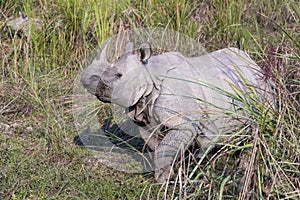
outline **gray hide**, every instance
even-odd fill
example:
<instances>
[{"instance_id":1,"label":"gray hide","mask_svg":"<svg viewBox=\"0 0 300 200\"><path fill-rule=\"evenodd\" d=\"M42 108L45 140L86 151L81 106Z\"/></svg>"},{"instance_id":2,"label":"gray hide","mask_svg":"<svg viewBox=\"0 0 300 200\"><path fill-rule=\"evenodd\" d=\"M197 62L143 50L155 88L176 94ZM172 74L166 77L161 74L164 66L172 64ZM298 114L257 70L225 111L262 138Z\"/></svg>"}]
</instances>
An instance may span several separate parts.
<instances>
[{"instance_id":1,"label":"gray hide","mask_svg":"<svg viewBox=\"0 0 300 200\"><path fill-rule=\"evenodd\" d=\"M232 121L230 116L223 114L229 111L236 110L241 103L233 101L224 91L234 93L233 86L247 94L251 92L247 90L247 84L251 86L257 96L263 100L267 100L265 91L270 91L268 84L263 82L257 66L245 52L234 48L224 49L201 56L188 58L176 52L169 52L151 57L150 43L142 43L137 55L133 54L133 44L128 42L126 53L111 65L106 59L106 49L110 39L105 42L104 47L95 60L82 73L81 82L85 88L103 102L112 102L125 108L128 116L138 125L141 135L145 141L155 152L155 176L158 182L165 182L172 174L172 162L196 139L204 150L211 146L220 136L230 132L236 123ZM246 79L246 85L240 76ZM248 97L243 99L247 101Z\"/></svg>"}]
</instances>

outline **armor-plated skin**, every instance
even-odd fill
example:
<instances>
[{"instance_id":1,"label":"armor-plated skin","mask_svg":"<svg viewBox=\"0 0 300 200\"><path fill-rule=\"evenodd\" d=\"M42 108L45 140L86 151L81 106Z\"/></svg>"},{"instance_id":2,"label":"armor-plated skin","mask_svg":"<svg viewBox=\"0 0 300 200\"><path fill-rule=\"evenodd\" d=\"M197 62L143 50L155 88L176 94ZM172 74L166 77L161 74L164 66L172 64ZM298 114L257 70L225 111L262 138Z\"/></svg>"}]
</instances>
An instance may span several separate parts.
<instances>
[{"instance_id":1,"label":"armor-plated skin","mask_svg":"<svg viewBox=\"0 0 300 200\"><path fill-rule=\"evenodd\" d=\"M235 91L243 91L243 94L249 94L253 91L258 98L272 105L272 101L267 91L271 91L269 84L264 82L258 67L252 59L243 51L233 48L219 50L199 57L185 57L177 52L169 52L158 55L151 56L150 43L144 43L140 46L138 55L133 54L134 50L132 42L127 44L126 53L112 64L108 63L106 56L107 46L111 40L109 39L104 43L104 47L97 57L82 73L81 80L84 87L101 101L114 103L125 108L128 116L139 126L140 134L150 148L155 151L155 176L158 182L165 182L172 174L172 165L175 159L197 139L203 150L211 146L222 135L229 133L236 124L227 113L237 109L242 103L234 101L228 94L235 94ZM239 115L246 113L239 111ZM243 100L248 101L249 97Z\"/></svg>"}]
</instances>

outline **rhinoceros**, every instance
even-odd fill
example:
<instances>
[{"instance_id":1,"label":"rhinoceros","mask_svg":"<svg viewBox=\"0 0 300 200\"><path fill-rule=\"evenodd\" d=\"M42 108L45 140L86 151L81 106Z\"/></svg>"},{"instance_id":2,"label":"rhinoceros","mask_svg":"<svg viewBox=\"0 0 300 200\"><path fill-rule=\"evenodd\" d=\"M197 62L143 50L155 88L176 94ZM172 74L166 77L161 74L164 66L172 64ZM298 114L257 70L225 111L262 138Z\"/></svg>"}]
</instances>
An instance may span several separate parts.
<instances>
[{"instance_id":1,"label":"rhinoceros","mask_svg":"<svg viewBox=\"0 0 300 200\"><path fill-rule=\"evenodd\" d=\"M173 175L172 163L181 156L181 151L185 151L193 142L198 142L203 150L209 149L220 137L230 133L238 122L232 119L248 113L242 108L251 105L255 110L255 105L249 97L253 96L270 104L270 84L264 80L258 66L245 52L235 48L227 48L197 57L186 57L177 52L167 52L157 55L152 55L151 44L146 42L141 44L136 53L133 43L128 42L126 46L126 52L113 63L107 61L106 51L111 39L108 39L104 44L102 49L94 60L83 72L81 76L81 82L86 89L101 101L113 103L123 107L129 117L139 128L140 133L145 142L155 153L155 177L158 182L165 182ZM246 97L239 99L231 97L238 92Z\"/></svg>"}]
</instances>

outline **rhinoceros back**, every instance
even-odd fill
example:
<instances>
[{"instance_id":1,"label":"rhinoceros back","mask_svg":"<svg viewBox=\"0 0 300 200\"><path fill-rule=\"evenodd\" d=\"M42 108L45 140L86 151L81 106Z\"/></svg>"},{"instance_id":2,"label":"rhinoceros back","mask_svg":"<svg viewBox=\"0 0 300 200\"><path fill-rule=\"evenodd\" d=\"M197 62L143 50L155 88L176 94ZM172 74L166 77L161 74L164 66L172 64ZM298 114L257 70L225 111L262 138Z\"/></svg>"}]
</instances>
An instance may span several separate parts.
<instances>
[{"instance_id":1,"label":"rhinoceros back","mask_svg":"<svg viewBox=\"0 0 300 200\"><path fill-rule=\"evenodd\" d=\"M167 125L174 126L179 126L179 124L191 124L193 131L199 132L204 135L210 141L217 139L219 135L225 134L233 130L237 124L228 113L235 109L235 105L244 106L239 102L234 102L230 95L235 95L236 91L240 91L245 96L243 100L248 101L252 91L256 92L255 96L264 100L269 98L265 96L270 86L262 80L259 68L251 58L244 52L235 48L224 49L205 55L197 57L187 58L176 52L165 53L163 58L157 57L160 63L160 71L153 68L152 72L157 79L163 80L161 84L161 94L156 103L157 111L161 121L172 118L174 120ZM166 68L167 65L167 69L165 74L161 74L161 68ZM237 113L239 115L245 113Z\"/></svg>"}]
</instances>

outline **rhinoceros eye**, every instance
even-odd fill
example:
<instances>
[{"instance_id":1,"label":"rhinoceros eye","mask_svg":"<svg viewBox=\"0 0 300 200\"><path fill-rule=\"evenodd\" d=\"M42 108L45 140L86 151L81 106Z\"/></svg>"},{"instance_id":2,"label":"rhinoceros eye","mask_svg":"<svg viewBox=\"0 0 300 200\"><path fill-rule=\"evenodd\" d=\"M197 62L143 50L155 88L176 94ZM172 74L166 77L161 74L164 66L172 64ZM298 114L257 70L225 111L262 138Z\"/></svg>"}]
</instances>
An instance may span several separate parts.
<instances>
[{"instance_id":1,"label":"rhinoceros eye","mask_svg":"<svg viewBox=\"0 0 300 200\"><path fill-rule=\"evenodd\" d=\"M119 78L123 76L122 75L121 73L117 73L116 72L115 77Z\"/></svg>"}]
</instances>

